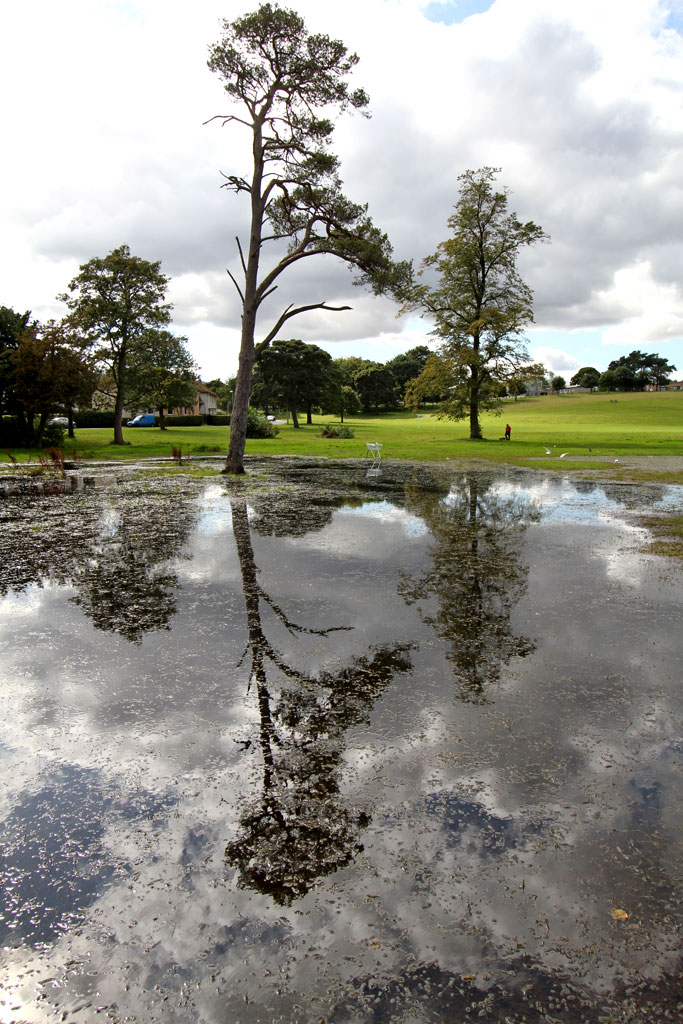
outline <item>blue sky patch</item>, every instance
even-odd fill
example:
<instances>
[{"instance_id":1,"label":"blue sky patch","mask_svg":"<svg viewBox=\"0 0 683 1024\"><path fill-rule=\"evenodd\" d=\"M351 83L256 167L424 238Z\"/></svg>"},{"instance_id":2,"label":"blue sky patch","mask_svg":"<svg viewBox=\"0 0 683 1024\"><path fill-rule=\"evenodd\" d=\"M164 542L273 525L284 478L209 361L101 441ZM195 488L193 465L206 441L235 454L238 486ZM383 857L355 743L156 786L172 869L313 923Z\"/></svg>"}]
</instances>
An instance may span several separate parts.
<instances>
[{"instance_id":1,"label":"blue sky patch","mask_svg":"<svg viewBox=\"0 0 683 1024\"><path fill-rule=\"evenodd\" d=\"M471 15L486 12L493 4L494 0L432 0L424 9L424 15L428 20L449 25L462 22Z\"/></svg>"},{"instance_id":2,"label":"blue sky patch","mask_svg":"<svg viewBox=\"0 0 683 1024\"><path fill-rule=\"evenodd\" d=\"M672 29L683 35L683 7L678 7L675 9L669 10L665 27L668 29ZM442 4L430 4L430 6L447 6Z\"/></svg>"}]
</instances>

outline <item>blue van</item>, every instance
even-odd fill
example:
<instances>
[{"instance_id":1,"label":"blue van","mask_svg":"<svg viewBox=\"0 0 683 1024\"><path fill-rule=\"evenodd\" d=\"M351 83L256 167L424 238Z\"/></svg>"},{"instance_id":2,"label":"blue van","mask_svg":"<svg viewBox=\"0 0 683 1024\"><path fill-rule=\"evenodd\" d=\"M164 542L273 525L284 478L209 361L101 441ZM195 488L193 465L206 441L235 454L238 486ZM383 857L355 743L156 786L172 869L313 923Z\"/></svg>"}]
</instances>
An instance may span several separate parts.
<instances>
[{"instance_id":1,"label":"blue van","mask_svg":"<svg viewBox=\"0 0 683 1024\"><path fill-rule=\"evenodd\" d=\"M152 427L156 426L154 414L140 414L127 422L127 427Z\"/></svg>"}]
</instances>

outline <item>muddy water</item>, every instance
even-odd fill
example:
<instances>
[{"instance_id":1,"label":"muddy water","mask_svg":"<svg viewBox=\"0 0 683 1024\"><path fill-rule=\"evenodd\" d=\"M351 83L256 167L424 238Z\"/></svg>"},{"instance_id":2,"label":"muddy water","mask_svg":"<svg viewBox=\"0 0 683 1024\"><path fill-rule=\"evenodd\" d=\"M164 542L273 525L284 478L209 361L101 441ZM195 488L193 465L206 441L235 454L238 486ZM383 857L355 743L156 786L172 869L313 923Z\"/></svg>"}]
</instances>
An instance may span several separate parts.
<instances>
[{"instance_id":1,"label":"muddy water","mask_svg":"<svg viewBox=\"0 0 683 1024\"><path fill-rule=\"evenodd\" d=\"M252 460L248 480L235 483L120 469L62 493L7 493L0 501L1 881L0 1021L260 1022L667 1021L678 1019L681 833L680 771L681 571L641 552L647 534L634 524L642 510L681 507L681 488L577 485L564 478L398 466L368 476L365 465Z\"/></svg>"}]
</instances>

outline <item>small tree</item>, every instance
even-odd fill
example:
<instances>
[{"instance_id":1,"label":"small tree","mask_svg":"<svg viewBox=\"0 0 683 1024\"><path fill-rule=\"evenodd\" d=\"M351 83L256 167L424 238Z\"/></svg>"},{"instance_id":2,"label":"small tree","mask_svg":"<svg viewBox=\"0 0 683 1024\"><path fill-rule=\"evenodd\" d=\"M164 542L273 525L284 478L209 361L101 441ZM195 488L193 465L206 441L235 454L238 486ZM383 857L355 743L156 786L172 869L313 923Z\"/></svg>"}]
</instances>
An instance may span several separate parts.
<instances>
[{"instance_id":1,"label":"small tree","mask_svg":"<svg viewBox=\"0 0 683 1024\"><path fill-rule=\"evenodd\" d=\"M496 383L518 376L529 358L522 332L525 326L533 321L532 293L517 271L516 262L521 249L547 239L542 229L531 221L522 224L508 209L508 190L494 191L492 183L499 169L486 167L460 175L460 198L448 223L453 235L438 246L436 252L424 260L422 273L434 269L439 279L435 285L422 284L415 287L405 308L418 308L434 322L434 335L441 343L442 370L449 379L447 401L443 403L441 414L455 420L469 416L471 440L482 438L479 417L480 409L494 408L500 404ZM415 395L421 390L411 387L411 393Z\"/></svg>"},{"instance_id":2,"label":"small tree","mask_svg":"<svg viewBox=\"0 0 683 1024\"><path fill-rule=\"evenodd\" d=\"M399 399L403 400L408 383L419 376L424 368L425 364L431 353L427 345L420 345L398 355L384 365L389 370L394 378Z\"/></svg>"},{"instance_id":3,"label":"small tree","mask_svg":"<svg viewBox=\"0 0 683 1024\"><path fill-rule=\"evenodd\" d=\"M254 13L223 24L224 37L210 48L209 68L222 78L227 96L237 104L237 110L219 119L246 127L252 138L252 165L245 175L226 175L226 188L249 197L251 212L249 242L246 251L237 240L243 276L241 284L230 272L242 305L242 330L238 373L231 422L229 451L224 472L242 473L248 407L254 361L291 318L312 309L349 309L317 301L300 306L288 305L257 344L255 340L257 316L264 301L274 292L283 273L300 261L323 254L332 254L359 271L354 283L370 285L375 294L398 292L410 278L410 265L392 262L390 241L371 223L366 207L352 203L342 193L337 159L328 149L334 128L328 112L366 108L369 99L363 90L350 90L347 79L359 59L339 41L308 33L299 15L266 2ZM275 259L269 270L262 270L261 263L266 243L275 244Z\"/></svg>"},{"instance_id":4,"label":"small tree","mask_svg":"<svg viewBox=\"0 0 683 1024\"><path fill-rule=\"evenodd\" d=\"M31 312L17 313L10 307L0 306L0 416L10 413L17 415L23 420L23 408L17 401L14 391L14 379L15 367L13 361L13 355L19 347L20 341L29 327L31 319Z\"/></svg>"},{"instance_id":5,"label":"small tree","mask_svg":"<svg viewBox=\"0 0 683 1024\"><path fill-rule=\"evenodd\" d=\"M364 368L356 377L355 386L364 409L367 410L384 408L389 409L396 406L396 388L395 379L391 371L381 364Z\"/></svg>"},{"instance_id":6,"label":"small tree","mask_svg":"<svg viewBox=\"0 0 683 1024\"><path fill-rule=\"evenodd\" d=\"M346 413L353 415L359 412L361 408L361 403L357 392L352 386L344 382L344 375L333 365L333 385L326 393L323 399L322 406L323 414L331 413L339 415L342 424Z\"/></svg>"},{"instance_id":7,"label":"small tree","mask_svg":"<svg viewBox=\"0 0 683 1024\"><path fill-rule=\"evenodd\" d=\"M592 389L597 387L600 376L600 372L593 367L583 367L571 377L570 382L572 386L586 387Z\"/></svg>"},{"instance_id":8,"label":"small tree","mask_svg":"<svg viewBox=\"0 0 683 1024\"><path fill-rule=\"evenodd\" d=\"M69 434L73 436L73 405L89 402L96 383L95 375L63 324L51 321L43 328L36 324L27 327L21 336L18 347L11 356L14 399L24 412L24 430L28 446L41 446L48 418L57 410L66 409L69 415Z\"/></svg>"},{"instance_id":9,"label":"small tree","mask_svg":"<svg viewBox=\"0 0 683 1024\"><path fill-rule=\"evenodd\" d=\"M193 358L186 346L187 338L174 336L169 330L150 329L143 332L134 347L129 368L128 401L139 408L150 408L158 411L160 429L166 429L165 412L176 407L193 406L196 396L196 388L194 382L198 370Z\"/></svg>"},{"instance_id":10,"label":"small tree","mask_svg":"<svg viewBox=\"0 0 683 1024\"><path fill-rule=\"evenodd\" d=\"M330 354L314 345L308 345L298 339L276 341L261 352L257 365L258 376L268 403L276 403L289 410L295 430L299 427L297 410L303 408L309 409L314 404L319 404L332 383L332 360Z\"/></svg>"},{"instance_id":11,"label":"small tree","mask_svg":"<svg viewBox=\"0 0 683 1024\"><path fill-rule=\"evenodd\" d=\"M566 387L566 383L565 378L560 375L556 375L552 377L551 384L551 389L556 392L558 392Z\"/></svg>"},{"instance_id":12,"label":"small tree","mask_svg":"<svg viewBox=\"0 0 683 1024\"><path fill-rule=\"evenodd\" d=\"M114 444L124 445L122 418L128 382L129 359L135 346L145 331L167 325L170 321L171 306L164 301L168 280L160 271L161 262L150 262L131 255L128 246L122 245L103 258L94 258L80 266L80 272L69 284L69 292L59 296L71 311L66 321L81 334L93 353L94 359L113 383L115 400L114 413Z\"/></svg>"}]
</instances>

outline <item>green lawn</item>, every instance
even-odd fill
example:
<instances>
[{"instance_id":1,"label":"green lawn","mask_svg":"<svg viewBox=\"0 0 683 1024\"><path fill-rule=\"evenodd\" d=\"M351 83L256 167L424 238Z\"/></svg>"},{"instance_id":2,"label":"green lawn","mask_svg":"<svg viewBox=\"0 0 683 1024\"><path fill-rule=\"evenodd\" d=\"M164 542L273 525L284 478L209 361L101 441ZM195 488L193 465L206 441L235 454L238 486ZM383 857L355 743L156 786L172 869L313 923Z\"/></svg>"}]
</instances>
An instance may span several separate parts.
<instances>
[{"instance_id":1,"label":"green lawn","mask_svg":"<svg viewBox=\"0 0 683 1024\"><path fill-rule=\"evenodd\" d=\"M467 457L541 468L570 467L572 456L618 456L653 455L683 456L683 392L549 396L505 401L500 417L488 413L481 418L485 440L476 443L468 439L468 423L439 420L429 411L417 418L408 411L388 415L347 417L345 422L356 431L352 440L318 438L319 423L334 422L334 416L316 417L314 424L294 430L290 424L283 425L276 439L247 441L246 454L285 454L339 458L366 457L365 441L382 442L384 458L433 461ZM185 454L222 453L227 450L229 427L187 427L124 429L124 437L132 443L123 447L111 445L112 429L77 429L75 442L66 440L63 451L88 459L130 459L153 456L170 456L174 446ZM15 451L11 454L18 459L36 458L36 452ZM510 443L502 439L506 421L511 425L512 437ZM542 446L556 447L548 459ZM557 458L563 451L569 453L560 464ZM584 462L573 466L587 468Z\"/></svg>"}]
</instances>

